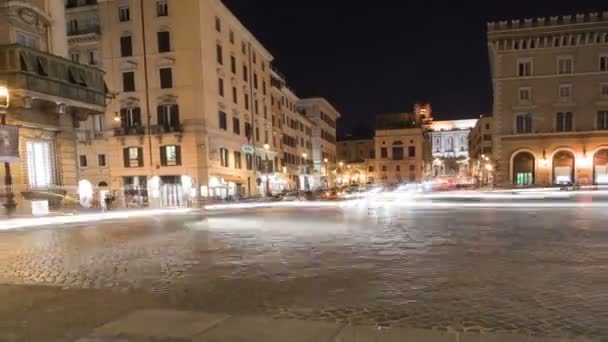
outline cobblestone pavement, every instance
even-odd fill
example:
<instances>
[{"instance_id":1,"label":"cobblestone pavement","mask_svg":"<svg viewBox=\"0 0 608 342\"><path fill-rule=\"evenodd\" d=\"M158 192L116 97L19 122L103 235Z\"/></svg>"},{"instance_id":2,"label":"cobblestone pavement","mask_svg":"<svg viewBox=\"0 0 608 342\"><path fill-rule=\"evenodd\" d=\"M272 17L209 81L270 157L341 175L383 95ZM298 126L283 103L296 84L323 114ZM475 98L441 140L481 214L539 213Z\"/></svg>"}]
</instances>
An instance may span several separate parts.
<instances>
[{"instance_id":1,"label":"cobblestone pavement","mask_svg":"<svg viewBox=\"0 0 608 342\"><path fill-rule=\"evenodd\" d=\"M509 332L527 335L608 337L608 210L599 208L520 209L446 208L437 209L371 208L354 204L347 208L265 209L213 216L204 221L192 221L182 216L160 217L65 227L0 232L0 283L49 285L70 288L110 288L122 292L146 291L175 308L239 314L263 314L278 318L292 318L445 330Z\"/></svg>"}]
</instances>

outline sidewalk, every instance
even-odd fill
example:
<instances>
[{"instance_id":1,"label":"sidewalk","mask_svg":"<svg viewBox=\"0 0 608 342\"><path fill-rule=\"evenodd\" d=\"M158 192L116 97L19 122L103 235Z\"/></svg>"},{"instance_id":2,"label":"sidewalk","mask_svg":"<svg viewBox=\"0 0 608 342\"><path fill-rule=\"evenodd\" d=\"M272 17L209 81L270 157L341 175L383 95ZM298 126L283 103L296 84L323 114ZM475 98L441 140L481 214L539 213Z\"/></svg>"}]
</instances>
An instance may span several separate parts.
<instances>
[{"instance_id":1,"label":"sidewalk","mask_svg":"<svg viewBox=\"0 0 608 342\"><path fill-rule=\"evenodd\" d=\"M89 342L195 341L214 342L409 342L546 342L565 341L578 342L601 341L583 338L571 339L547 338L492 334L474 334L458 332L447 332L401 328L380 330L376 327L355 326L335 323L297 320L274 320L266 317L246 316L236 316L220 313L177 311L172 304L143 293L119 293L102 290L63 290L59 288L15 285L0 285L0 341L66 341Z\"/></svg>"}]
</instances>

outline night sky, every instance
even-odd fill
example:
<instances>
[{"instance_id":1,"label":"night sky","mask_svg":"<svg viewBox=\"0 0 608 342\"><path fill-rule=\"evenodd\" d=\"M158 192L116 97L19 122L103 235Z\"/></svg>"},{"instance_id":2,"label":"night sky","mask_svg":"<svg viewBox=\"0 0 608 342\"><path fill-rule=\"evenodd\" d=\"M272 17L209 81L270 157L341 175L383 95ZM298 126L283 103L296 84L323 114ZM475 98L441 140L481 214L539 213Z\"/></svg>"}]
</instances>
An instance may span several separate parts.
<instances>
[{"instance_id":1,"label":"night sky","mask_svg":"<svg viewBox=\"0 0 608 342\"><path fill-rule=\"evenodd\" d=\"M456 1L442 2L430 1L382 0L357 2L341 0L222 0L275 57L275 65L286 75L288 84L301 98L319 96L327 98L343 115L338 124L338 136L360 135L373 125L374 115L378 113L411 111L415 102L431 102L435 119L473 118L485 113L490 113L492 108L492 94L486 42L486 22L499 20L606 11L608 6L607 0L549 1L486 1L484 6L472 7L465 5L474 2Z\"/></svg>"}]
</instances>

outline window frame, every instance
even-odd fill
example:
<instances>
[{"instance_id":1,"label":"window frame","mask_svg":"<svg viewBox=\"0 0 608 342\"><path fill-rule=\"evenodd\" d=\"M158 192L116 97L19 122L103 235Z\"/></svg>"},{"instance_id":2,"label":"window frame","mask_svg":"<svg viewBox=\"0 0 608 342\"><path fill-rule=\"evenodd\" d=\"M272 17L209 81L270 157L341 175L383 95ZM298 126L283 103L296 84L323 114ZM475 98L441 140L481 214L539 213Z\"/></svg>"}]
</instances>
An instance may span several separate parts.
<instances>
[{"instance_id":1,"label":"window frame","mask_svg":"<svg viewBox=\"0 0 608 342\"><path fill-rule=\"evenodd\" d=\"M163 67L159 68L159 81L160 89L172 89L173 87L173 80L172 67ZM163 77L164 75L165 79L163 81ZM168 77L168 79L165 78Z\"/></svg>"},{"instance_id":2,"label":"window frame","mask_svg":"<svg viewBox=\"0 0 608 342\"><path fill-rule=\"evenodd\" d=\"M558 56L557 59L557 69L556 71L558 75L562 75L573 74L574 72L574 57L569 55L567 56ZM567 69L568 64L564 64L566 70L562 70L562 66L561 63L563 62L569 62L569 70L567 70L568 68Z\"/></svg>"},{"instance_id":3,"label":"window frame","mask_svg":"<svg viewBox=\"0 0 608 342\"><path fill-rule=\"evenodd\" d=\"M523 57L517 59L516 68L516 76L519 77L529 77L533 76L534 72L534 61L532 57ZM520 74L520 65L523 64L528 64L529 62L529 68L528 72L524 72L523 74Z\"/></svg>"}]
</instances>

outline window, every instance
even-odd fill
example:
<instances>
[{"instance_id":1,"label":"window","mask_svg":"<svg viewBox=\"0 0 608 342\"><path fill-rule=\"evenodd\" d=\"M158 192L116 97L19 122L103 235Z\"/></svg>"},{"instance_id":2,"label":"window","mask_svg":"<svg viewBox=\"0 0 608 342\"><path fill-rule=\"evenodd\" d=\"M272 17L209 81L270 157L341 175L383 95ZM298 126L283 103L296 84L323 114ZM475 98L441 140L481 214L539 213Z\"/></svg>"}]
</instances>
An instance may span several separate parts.
<instances>
[{"instance_id":1,"label":"window","mask_svg":"<svg viewBox=\"0 0 608 342\"><path fill-rule=\"evenodd\" d=\"M483 140L486 141L491 141L492 139L492 135L490 134L484 134L483 136Z\"/></svg>"},{"instance_id":2,"label":"window","mask_svg":"<svg viewBox=\"0 0 608 342\"><path fill-rule=\"evenodd\" d=\"M400 165L396 165L395 170L396 172L400 172L401 170L401 166Z\"/></svg>"},{"instance_id":3,"label":"window","mask_svg":"<svg viewBox=\"0 0 608 342\"><path fill-rule=\"evenodd\" d=\"M531 99L531 88L527 87L522 87L524 88L519 88L519 100L523 102L530 101Z\"/></svg>"},{"instance_id":4,"label":"window","mask_svg":"<svg viewBox=\"0 0 608 342\"><path fill-rule=\"evenodd\" d=\"M259 171L263 170L262 169L262 160L261 156L256 156L256 169Z\"/></svg>"},{"instance_id":5,"label":"window","mask_svg":"<svg viewBox=\"0 0 608 342\"><path fill-rule=\"evenodd\" d=\"M573 58L571 57L558 57L557 63L558 65L558 74L568 74L573 73Z\"/></svg>"},{"instance_id":6,"label":"window","mask_svg":"<svg viewBox=\"0 0 608 342\"><path fill-rule=\"evenodd\" d=\"M51 154L51 146L50 142L44 141L29 141L26 143L27 157L27 171L29 183L29 186L34 188L47 187L51 185L52 181L53 166L52 162L53 160Z\"/></svg>"},{"instance_id":7,"label":"window","mask_svg":"<svg viewBox=\"0 0 608 342\"><path fill-rule=\"evenodd\" d=\"M409 168L410 172L416 171L415 170L415 166L414 165L410 165Z\"/></svg>"},{"instance_id":8,"label":"window","mask_svg":"<svg viewBox=\"0 0 608 342\"><path fill-rule=\"evenodd\" d=\"M375 170L374 166L369 166L368 168L368 172L372 173L376 171Z\"/></svg>"},{"instance_id":9,"label":"window","mask_svg":"<svg viewBox=\"0 0 608 342\"><path fill-rule=\"evenodd\" d=\"M181 127L179 116L179 106L176 104L166 104L157 106L157 121L158 125L163 127L167 129L172 129L170 128L176 129Z\"/></svg>"},{"instance_id":10,"label":"window","mask_svg":"<svg viewBox=\"0 0 608 342\"><path fill-rule=\"evenodd\" d=\"M231 72L234 74L236 74L236 60L235 56L230 55L230 64Z\"/></svg>"},{"instance_id":11,"label":"window","mask_svg":"<svg viewBox=\"0 0 608 342\"><path fill-rule=\"evenodd\" d=\"M525 133L531 133L532 131L532 115L528 113L529 114L518 114L516 117L516 133L522 134Z\"/></svg>"},{"instance_id":12,"label":"window","mask_svg":"<svg viewBox=\"0 0 608 342\"><path fill-rule=\"evenodd\" d=\"M215 19L215 28L217 32L221 32L221 22L220 18L216 16Z\"/></svg>"},{"instance_id":13,"label":"window","mask_svg":"<svg viewBox=\"0 0 608 342\"><path fill-rule=\"evenodd\" d=\"M601 72L608 72L608 55L602 55L604 56L600 56L599 66Z\"/></svg>"},{"instance_id":14,"label":"window","mask_svg":"<svg viewBox=\"0 0 608 342\"><path fill-rule=\"evenodd\" d=\"M35 49L38 49L38 37L29 35L18 31L16 33L16 40L17 44Z\"/></svg>"},{"instance_id":15,"label":"window","mask_svg":"<svg viewBox=\"0 0 608 342\"><path fill-rule=\"evenodd\" d=\"M106 167L107 165L106 159L106 155L104 154L99 154L98 157L98 166L101 167Z\"/></svg>"},{"instance_id":16,"label":"window","mask_svg":"<svg viewBox=\"0 0 608 342\"><path fill-rule=\"evenodd\" d=\"M381 159L387 159L388 157L388 151L386 147L381 147Z\"/></svg>"},{"instance_id":17,"label":"window","mask_svg":"<svg viewBox=\"0 0 608 342\"><path fill-rule=\"evenodd\" d=\"M559 88L559 97L562 99L568 99L570 98L572 94L572 85L560 85Z\"/></svg>"},{"instance_id":18,"label":"window","mask_svg":"<svg viewBox=\"0 0 608 342\"><path fill-rule=\"evenodd\" d=\"M143 148L137 147L128 147L123 150L124 164L125 168L143 167Z\"/></svg>"},{"instance_id":19,"label":"window","mask_svg":"<svg viewBox=\"0 0 608 342\"><path fill-rule=\"evenodd\" d=\"M570 112L558 112L556 115L556 131L559 132L568 132L572 131L572 113Z\"/></svg>"},{"instance_id":20,"label":"window","mask_svg":"<svg viewBox=\"0 0 608 342\"><path fill-rule=\"evenodd\" d=\"M236 169L242 169L242 163L241 152L235 151L234 154L234 165Z\"/></svg>"},{"instance_id":21,"label":"window","mask_svg":"<svg viewBox=\"0 0 608 342\"><path fill-rule=\"evenodd\" d=\"M387 170L387 166L383 165L381 168L383 172L386 172Z\"/></svg>"},{"instance_id":22,"label":"window","mask_svg":"<svg viewBox=\"0 0 608 342\"><path fill-rule=\"evenodd\" d=\"M222 78L218 78L218 91L220 96L224 97L224 80Z\"/></svg>"},{"instance_id":23,"label":"window","mask_svg":"<svg viewBox=\"0 0 608 342\"><path fill-rule=\"evenodd\" d=\"M225 112L220 111L219 114L219 128L223 130L227 130L227 116Z\"/></svg>"},{"instance_id":24,"label":"window","mask_svg":"<svg viewBox=\"0 0 608 342\"><path fill-rule=\"evenodd\" d=\"M403 147L392 147L392 154L393 160L403 160L404 158L404 151Z\"/></svg>"},{"instance_id":25,"label":"window","mask_svg":"<svg viewBox=\"0 0 608 342\"><path fill-rule=\"evenodd\" d=\"M122 6L118 8L119 12L119 21L121 22L125 22L130 21L130 10L128 6Z\"/></svg>"},{"instance_id":26,"label":"window","mask_svg":"<svg viewBox=\"0 0 608 342\"><path fill-rule=\"evenodd\" d=\"M524 77L531 76L532 74L532 59L526 58L527 59L522 59L518 60L518 68L517 75L520 77Z\"/></svg>"},{"instance_id":27,"label":"window","mask_svg":"<svg viewBox=\"0 0 608 342\"><path fill-rule=\"evenodd\" d=\"M157 16L161 17L166 16L168 16L168 5L167 0L157 0L156 3L156 8Z\"/></svg>"},{"instance_id":28,"label":"window","mask_svg":"<svg viewBox=\"0 0 608 342\"><path fill-rule=\"evenodd\" d=\"M605 83L600 85L600 96L604 98L608 98L608 83Z\"/></svg>"},{"instance_id":29,"label":"window","mask_svg":"<svg viewBox=\"0 0 608 342\"><path fill-rule=\"evenodd\" d=\"M260 134L259 127L255 127L255 137L257 142L261 141L260 140Z\"/></svg>"},{"instance_id":30,"label":"window","mask_svg":"<svg viewBox=\"0 0 608 342\"><path fill-rule=\"evenodd\" d=\"M172 68L168 67L170 68L162 68L159 70L160 76L160 85L161 89L169 89L173 87L172 70Z\"/></svg>"},{"instance_id":31,"label":"window","mask_svg":"<svg viewBox=\"0 0 608 342\"><path fill-rule=\"evenodd\" d=\"M243 65L243 80L244 82L248 82L248 69L246 65Z\"/></svg>"},{"instance_id":32,"label":"window","mask_svg":"<svg viewBox=\"0 0 608 342\"><path fill-rule=\"evenodd\" d=\"M220 153L220 162L222 167L229 167L229 153L228 149L224 148L221 148L219 149Z\"/></svg>"},{"instance_id":33,"label":"window","mask_svg":"<svg viewBox=\"0 0 608 342\"><path fill-rule=\"evenodd\" d=\"M171 50L170 38L170 34L169 31L161 31L157 33L158 49L159 53L163 53L170 52Z\"/></svg>"},{"instance_id":34,"label":"window","mask_svg":"<svg viewBox=\"0 0 608 342\"><path fill-rule=\"evenodd\" d=\"M87 156L85 155L80 155L79 158L79 164L81 168L86 168L88 164L87 161Z\"/></svg>"},{"instance_id":35,"label":"window","mask_svg":"<svg viewBox=\"0 0 608 342\"><path fill-rule=\"evenodd\" d=\"M253 74L253 78L254 88L257 89L258 89L258 80L257 73L255 73Z\"/></svg>"},{"instance_id":36,"label":"window","mask_svg":"<svg viewBox=\"0 0 608 342\"><path fill-rule=\"evenodd\" d=\"M416 157L416 147L414 146L409 146L408 149L408 156L409 158L413 158Z\"/></svg>"},{"instance_id":37,"label":"window","mask_svg":"<svg viewBox=\"0 0 608 342\"><path fill-rule=\"evenodd\" d=\"M240 135L241 130L240 129L240 122L239 118L235 117L233 117L233 133L239 135Z\"/></svg>"},{"instance_id":38,"label":"window","mask_svg":"<svg viewBox=\"0 0 608 342\"><path fill-rule=\"evenodd\" d=\"M132 40L131 36L121 36L120 41L121 57L128 57L132 56L133 52L132 51Z\"/></svg>"},{"instance_id":39,"label":"window","mask_svg":"<svg viewBox=\"0 0 608 342\"><path fill-rule=\"evenodd\" d=\"M162 166L177 166L181 165L181 146L177 145L167 145L160 147L160 157Z\"/></svg>"},{"instance_id":40,"label":"window","mask_svg":"<svg viewBox=\"0 0 608 342\"><path fill-rule=\"evenodd\" d=\"M98 65L99 63L99 53L97 49L92 49L88 51L88 64L91 65Z\"/></svg>"},{"instance_id":41,"label":"window","mask_svg":"<svg viewBox=\"0 0 608 342\"><path fill-rule=\"evenodd\" d=\"M94 132L103 132L104 128L104 115L102 114L98 114L100 115L94 115L93 118L93 128Z\"/></svg>"},{"instance_id":42,"label":"window","mask_svg":"<svg viewBox=\"0 0 608 342\"><path fill-rule=\"evenodd\" d=\"M244 102L246 103L244 103L246 111L247 110L249 110L249 95L245 93L244 96Z\"/></svg>"},{"instance_id":43,"label":"window","mask_svg":"<svg viewBox=\"0 0 608 342\"><path fill-rule=\"evenodd\" d=\"M246 54L247 52L247 46L246 42L243 41L241 44L241 49L243 54Z\"/></svg>"},{"instance_id":44,"label":"window","mask_svg":"<svg viewBox=\"0 0 608 342\"><path fill-rule=\"evenodd\" d=\"M219 44L217 44L216 47L216 55L217 63L221 65L223 65L223 50L221 45Z\"/></svg>"},{"instance_id":45,"label":"window","mask_svg":"<svg viewBox=\"0 0 608 342\"><path fill-rule=\"evenodd\" d=\"M263 95L266 95L267 94L266 87L266 83L264 79L262 82L262 85Z\"/></svg>"},{"instance_id":46,"label":"window","mask_svg":"<svg viewBox=\"0 0 608 342\"><path fill-rule=\"evenodd\" d=\"M236 104L238 103L238 99L237 88L234 86L233 85L232 91L233 103Z\"/></svg>"},{"instance_id":47,"label":"window","mask_svg":"<svg viewBox=\"0 0 608 342\"><path fill-rule=\"evenodd\" d=\"M124 128L135 128L141 126L141 113L140 108L136 107L126 108L121 109L121 126Z\"/></svg>"},{"instance_id":48,"label":"window","mask_svg":"<svg viewBox=\"0 0 608 342\"><path fill-rule=\"evenodd\" d=\"M608 130L608 111L599 111L597 114L597 129L600 130Z\"/></svg>"},{"instance_id":49,"label":"window","mask_svg":"<svg viewBox=\"0 0 608 342\"><path fill-rule=\"evenodd\" d=\"M130 71L132 72L124 72L122 73L123 83L123 91L126 92L134 92L135 90L135 85L134 72Z\"/></svg>"},{"instance_id":50,"label":"window","mask_svg":"<svg viewBox=\"0 0 608 342\"><path fill-rule=\"evenodd\" d=\"M489 130L491 126L489 126L491 125L487 123L485 126L485 129L488 130Z\"/></svg>"},{"instance_id":51,"label":"window","mask_svg":"<svg viewBox=\"0 0 608 342\"><path fill-rule=\"evenodd\" d=\"M486 146L487 147L483 147L482 153L487 155L492 154L492 147Z\"/></svg>"},{"instance_id":52,"label":"window","mask_svg":"<svg viewBox=\"0 0 608 342\"><path fill-rule=\"evenodd\" d=\"M252 134L252 127L250 123L248 122L246 122L245 125L245 136L249 139L251 138Z\"/></svg>"},{"instance_id":53,"label":"window","mask_svg":"<svg viewBox=\"0 0 608 342\"><path fill-rule=\"evenodd\" d=\"M72 51L70 55L71 60L74 62L79 63L80 59L80 53L77 51Z\"/></svg>"},{"instance_id":54,"label":"window","mask_svg":"<svg viewBox=\"0 0 608 342\"><path fill-rule=\"evenodd\" d=\"M235 41L235 36L233 31L231 30L230 29L229 35L229 39L230 43L234 45Z\"/></svg>"},{"instance_id":55,"label":"window","mask_svg":"<svg viewBox=\"0 0 608 342\"><path fill-rule=\"evenodd\" d=\"M264 143L267 144L269 143L269 135L267 130L265 130L264 133Z\"/></svg>"},{"instance_id":56,"label":"window","mask_svg":"<svg viewBox=\"0 0 608 342\"><path fill-rule=\"evenodd\" d=\"M259 103L258 99L255 99L255 105L254 110L255 108L255 113L256 115L259 114Z\"/></svg>"},{"instance_id":57,"label":"window","mask_svg":"<svg viewBox=\"0 0 608 342\"><path fill-rule=\"evenodd\" d=\"M253 170L253 159L252 154L247 153L245 156L246 158L246 166L247 170Z\"/></svg>"}]
</instances>

